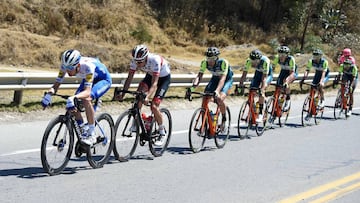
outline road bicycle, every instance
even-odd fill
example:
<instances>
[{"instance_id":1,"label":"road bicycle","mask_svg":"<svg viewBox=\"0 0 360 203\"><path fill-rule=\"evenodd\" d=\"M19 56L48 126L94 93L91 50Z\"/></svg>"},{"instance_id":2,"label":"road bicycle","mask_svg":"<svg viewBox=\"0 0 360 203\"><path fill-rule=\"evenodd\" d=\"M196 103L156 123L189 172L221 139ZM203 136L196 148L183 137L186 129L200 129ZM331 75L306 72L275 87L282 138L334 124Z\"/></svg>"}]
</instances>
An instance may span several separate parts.
<instances>
[{"instance_id":1,"label":"road bicycle","mask_svg":"<svg viewBox=\"0 0 360 203\"><path fill-rule=\"evenodd\" d=\"M302 125L303 126L310 125L311 121L311 119L314 119L315 124L318 125L323 117L324 107L321 107L318 105L320 101L319 88L319 84L316 85L311 83L300 83L300 88L302 91L302 85L304 84L310 86L309 94L305 99L303 104L301 117Z\"/></svg>"},{"instance_id":2,"label":"road bicycle","mask_svg":"<svg viewBox=\"0 0 360 203\"><path fill-rule=\"evenodd\" d=\"M258 102L254 103L255 97L259 97L258 90L259 92L259 88L257 88L251 87L251 88L243 86L242 88L244 88L249 89L248 100L243 102L241 106L238 118L238 135L240 139L249 138L248 133L248 131L250 128L255 130L258 136L261 136L264 132L266 127L267 121L266 101L264 101L264 107L262 111L263 118L261 122L257 122L256 119L258 117L259 113Z\"/></svg>"},{"instance_id":3,"label":"road bicycle","mask_svg":"<svg viewBox=\"0 0 360 203\"><path fill-rule=\"evenodd\" d=\"M224 147L226 143L229 138L230 129L231 125L231 116L229 107L226 107L225 119L220 111L220 108L217 102L217 98L214 92L209 93L197 92L191 90L191 88L188 88L187 93L189 101L192 101L192 94L200 95L203 99L202 106L194 111L190 122L189 131L189 141L190 149L195 153L199 152L204 146L205 140L214 138L216 147L220 149ZM210 103L215 104L210 106Z\"/></svg>"},{"instance_id":4,"label":"road bicycle","mask_svg":"<svg viewBox=\"0 0 360 203\"><path fill-rule=\"evenodd\" d=\"M349 112L350 100L350 82L349 80L345 82L340 82L341 86L341 87L338 91L337 96L335 100L334 111L334 118L336 119L340 119L343 115L346 120L349 116L347 114L348 110Z\"/></svg>"},{"instance_id":5,"label":"road bicycle","mask_svg":"<svg viewBox=\"0 0 360 203\"><path fill-rule=\"evenodd\" d=\"M162 155L167 148L168 144L169 144L172 132L172 118L169 110L165 108L160 109L163 119L163 125L165 126L165 130L166 134L165 137L159 133L159 126L154 117L153 113L145 118L141 112L139 105L143 101L146 96L145 93L139 91L117 90L117 94L121 92L129 93L135 96L132 107L127 110L120 115L117 120L115 124L116 137L116 141L114 147L114 154L116 158L120 161L126 161L130 159L133 155L139 142L140 146L144 146L148 141L150 151L153 156L158 157ZM162 139L162 143L157 142Z\"/></svg>"},{"instance_id":6,"label":"road bicycle","mask_svg":"<svg viewBox=\"0 0 360 203\"><path fill-rule=\"evenodd\" d=\"M269 118L268 119L268 123L272 126L277 117L278 119L278 123L280 127L284 126L288 118L290 111L291 106L291 102L289 99L287 102L290 102L287 108L286 109L286 96L285 87L282 85L274 84L270 84L275 86L275 91L273 96L272 96L267 100L266 111L268 114Z\"/></svg>"},{"instance_id":7,"label":"road bicycle","mask_svg":"<svg viewBox=\"0 0 360 203\"><path fill-rule=\"evenodd\" d=\"M92 168L100 168L108 161L114 145L115 137L114 123L111 116L107 113L102 113L95 118L95 133L97 136L97 142L91 147L80 141L83 130L77 123L71 110L67 110L65 115L60 115L51 120L47 126L42 139L41 148L41 160L43 168L49 175L56 175L62 172L68 163L72 154L74 143L74 137L76 136L77 140L74 151L76 157L80 157L82 153L86 153L88 161ZM84 112L81 100L75 98L75 106L77 111ZM97 98L93 106L95 111L96 111L101 101ZM54 96L58 96L64 99L71 97L67 95L53 94Z\"/></svg>"}]
</instances>

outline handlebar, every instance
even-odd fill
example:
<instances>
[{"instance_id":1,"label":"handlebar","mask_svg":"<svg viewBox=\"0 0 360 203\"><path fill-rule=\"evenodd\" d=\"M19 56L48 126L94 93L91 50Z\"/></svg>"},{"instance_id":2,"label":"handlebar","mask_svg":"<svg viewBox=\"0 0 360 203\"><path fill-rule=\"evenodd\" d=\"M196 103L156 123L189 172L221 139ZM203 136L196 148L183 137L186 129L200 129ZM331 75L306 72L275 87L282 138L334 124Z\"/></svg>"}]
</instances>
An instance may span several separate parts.
<instances>
[{"instance_id":1,"label":"handlebar","mask_svg":"<svg viewBox=\"0 0 360 203\"><path fill-rule=\"evenodd\" d=\"M216 100L216 96L215 92L197 92L192 90L194 90L193 86L192 88L187 88L186 92L185 99L189 99L187 100L192 101L192 94L196 94L201 96L203 97L207 96L210 96L214 97L215 102Z\"/></svg>"}]
</instances>

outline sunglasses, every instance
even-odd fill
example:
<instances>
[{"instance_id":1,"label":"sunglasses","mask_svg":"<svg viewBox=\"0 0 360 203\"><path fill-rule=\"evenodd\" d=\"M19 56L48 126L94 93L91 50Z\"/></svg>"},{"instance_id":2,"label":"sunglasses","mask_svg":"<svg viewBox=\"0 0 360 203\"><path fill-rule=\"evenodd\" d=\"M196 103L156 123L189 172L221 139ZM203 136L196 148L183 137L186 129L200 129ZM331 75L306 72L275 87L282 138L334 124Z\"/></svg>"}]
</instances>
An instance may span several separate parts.
<instances>
[{"instance_id":1,"label":"sunglasses","mask_svg":"<svg viewBox=\"0 0 360 203\"><path fill-rule=\"evenodd\" d=\"M140 64L144 62L146 60L135 60L136 65L137 64Z\"/></svg>"},{"instance_id":2,"label":"sunglasses","mask_svg":"<svg viewBox=\"0 0 360 203\"><path fill-rule=\"evenodd\" d=\"M209 61L215 61L219 58L216 56L212 56L211 57L207 57L205 58Z\"/></svg>"},{"instance_id":3,"label":"sunglasses","mask_svg":"<svg viewBox=\"0 0 360 203\"><path fill-rule=\"evenodd\" d=\"M318 56L322 54L317 53L313 53L313 56Z\"/></svg>"}]
</instances>

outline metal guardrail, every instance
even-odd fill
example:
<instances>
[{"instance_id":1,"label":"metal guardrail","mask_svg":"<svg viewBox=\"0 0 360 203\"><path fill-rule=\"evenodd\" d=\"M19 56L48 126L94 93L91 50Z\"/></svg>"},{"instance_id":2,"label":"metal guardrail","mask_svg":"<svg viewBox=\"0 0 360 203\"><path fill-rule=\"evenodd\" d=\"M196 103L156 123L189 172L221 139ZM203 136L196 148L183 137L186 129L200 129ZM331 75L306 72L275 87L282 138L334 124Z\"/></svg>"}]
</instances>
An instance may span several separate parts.
<instances>
[{"instance_id":1,"label":"metal guardrail","mask_svg":"<svg viewBox=\"0 0 360 203\"><path fill-rule=\"evenodd\" d=\"M11 90L15 91L14 96L13 102L16 104L20 104L22 99L22 90L45 90L49 89L54 82L56 77L57 77L57 73L45 73L13 72L0 72L0 90ZM192 85L192 81L196 76L196 74L172 74L171 82L170 87L188 87ZM74 77L65 77L65 78L60 88L63 89L76 89L79 85L81 83L81 79ZM113 82L111 88L122 87L128 75L127 73L125 74L111 74ZM137 87L138 83L144 78L145 74L135 74L132 82L131 87ZM205 74L199 86L205 86L209 81L211 77L211 74ZM234 74L234 86L239 83L242 74ZM330 72L330 79L333 80L337 74L337 72ZM308 81L312 79L315 73L310 73L308 77ZM254 74L248 74L247 77L250 81ZM274 74L273 82L277 80L278 74ZM299 82L299 78L303 78L300 74L298 78L295 82Z\"/></svg>"}]
</instances>

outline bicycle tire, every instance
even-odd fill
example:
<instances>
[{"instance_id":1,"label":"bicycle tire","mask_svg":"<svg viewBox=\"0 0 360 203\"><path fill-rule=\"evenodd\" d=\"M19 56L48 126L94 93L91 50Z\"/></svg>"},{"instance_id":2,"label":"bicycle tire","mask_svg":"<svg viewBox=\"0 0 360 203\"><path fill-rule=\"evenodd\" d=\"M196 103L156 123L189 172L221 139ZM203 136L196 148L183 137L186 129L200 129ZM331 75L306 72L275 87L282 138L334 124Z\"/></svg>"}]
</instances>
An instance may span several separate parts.
<instances>
[{"instance_id":1,"label":"bicycle tire","mask_svg":"<svg viewBox=\"0 0 360 203\"><path fill-rule=\"evenodd\" d=\"M96 117L95 133L97 136L97 143L92 146L87 148L87 159L92 168L99 168L103 167L103 165L107 163L110 157L110 155L113 150L114 143L115 139L115 135L114 124L112 117L107 113L102 113Z\"/></svg>"},{"instance_id":2,"label":"bicycle tire","mask_svg":"<svg viewBox=\"0 0 360 203\"><path fill-rule=\"evenodd\" d=\"M314 121L316 125L319 125L323 117L324 107L320 108L317 106L316 107L316 115L314 115Z\"/></svg>"},{"instance_id":3,"label":"bicycle tire","mask_svg":"<svg viewBox=\"0 0 360 203\"><path fill-rule=\"evenodd\" d=\"M134 118L134 115L130 112L132 111L127 110L120 115L117 120L115 126L116 135L114 136L116 137L113 151L116 158L118 160L121 162L129 160L133 155L134 154L139 141L140 136L139 135L139 125ZM135 130L130 128L133 126L133 122L136 122L135 126L136 126Z\"/></svg>"},{"instance_id":4,"label":"bicycle tire","mask_svg":"<svg viewBox=\"0 0 360 203\"><path fill-rule=\"evenodd\" d=\"M227 105L226 110L226 120L224 126L222 126L222 122L220 125L217 125L217 131L214 141L215 139L215 145L220 149L224 147L227 142L229 138L230 131L231 125L231 116L229 107ZM222 116L220 112L219 115L217 122L218 121L222 121Z\"/></svg>"},{"instance_id":5,"label":"bicycle tire","mask_svg":"<svg viewBox=\"0 0 360 203\"><path fill-rule=\"evenodd\" d=\"M302 125L303 126L309 125L312 117L311 112L309 112L310 110L310 103L309 105L310 100L310 96L307 96L305 99L303 104L301 117Z\"/></svg>"},{"instance_id":6,"label":"bicycle tire","mask_svg":"<svg viewBox=\"0 0 360 203\"><path fill-rule=\"evenodd\" d=\"M170 141L172 130L172 118L169 110L165 108L160 108L160 113L162 114L163 120L163 124L165 128L166 135L163 138L159 133L159 127L154 118L151 125L152 132L151 130L151 138L149 144L149 149L153 156L157 157L161 156L165 152ZM162 144L156 144L157 139L162 139Z\"/></svg>"},{"instance_id":7,"label":"bicycle tire","mask_svg":"<svg viewBox=\"0 0 360 203\"><path fill-rule=\"evenodd\" d=\"M205 109L203 108L199 108L194 111L194 112L191 119L189 128L189 132L188 136L190 148L192 152L197 153L201 151L203 147L208 134L208 122L207 120L205 121L205 125L203 129L201 129L202 125L202 121L207 118L205 114Z\"/></svg>"},{"instance_id":8,"label":"bicycle tire","mask_svg":"<svg viewBox=\"0 0 360 203\"><path fill-rule=\"evenodd\" d=\"M341 90L338 90L338 92L335 100L334 109L334 119L336 120L341 118L341 115L345 113L346 116L346 112L343 112L342 105Z\"/></svg>"},{"instance_id":9,"label":"bicycle tire","mask_svg":"<svg viewBox=\"0 0 360 203\"><path fill-rule=\"evenodd\" d=\"M244 139L247 138L248 131L250 127L250 114L249 116L250 110L250 106L248 102L249 101L245 101L242 105L239 112L238 121L237 123L238 135L240 139Z\"/></svg>"},{"instance_id":10,"label":"bicycle tire","mask_svg":"<svg viewBox=\"0 0 360 203\"><path fill-rule=\"evenodd\" d=\"M290 115L291 107L291 100L286 101L289 102L290 102L289 105L288 109L286 109L286 111L284 111L284 107L286 103L287 102L284 102L281 108L281 115L278 119L279 125L281 127L285 126L286 123L288 119L289 113Z\"/></svg>"},{"instance_id":11,"label":"bicycle tire","mask_svg":"<svg viewBox=\"0 0 360 203\"><path fill-rule=\"evenodd\" d=\"M71 123L67 121L64 115L60 115L49 122L47 126L42 139L41 148L41 160L43 168L49 175L56 175L62 172L67 165L70 159L72 153L74 142L74 134L73 129ZM51 161L50 158L56 158L54 159L60 158L60 161ZM59 135L63 135L66 137L59 137Z\"/></svg>"},{"instance_id":12,"label":"bicycle tire","mask_svg":"<svg viewBox=\"0 0 360 203\"><path fill-rule=\"evenodd\" d=\"M275 99L273 96L269 98L267 103L266 106L266 111L268 114L269 115L268 122L269 123L271 128L272 128L272 127L277 116L276 117L276 112L274 110L274 103Z\"/></svg>"},{"instance_id":13,"label":"bicycle tire","mask_svg":"<svg viewBox=\"0 0 360 203\"><path fill-rule=\"evenodd\" d=\"M258 136L262 136L265 130L266 130L267 118L267 114L268 114L266 110L267 109L263 109L263 121L261 122L257 122L256 125L256 132ZM264 100L265 107L267 106L267 102L265 101Z\"/></svg>"}]
</instances>

